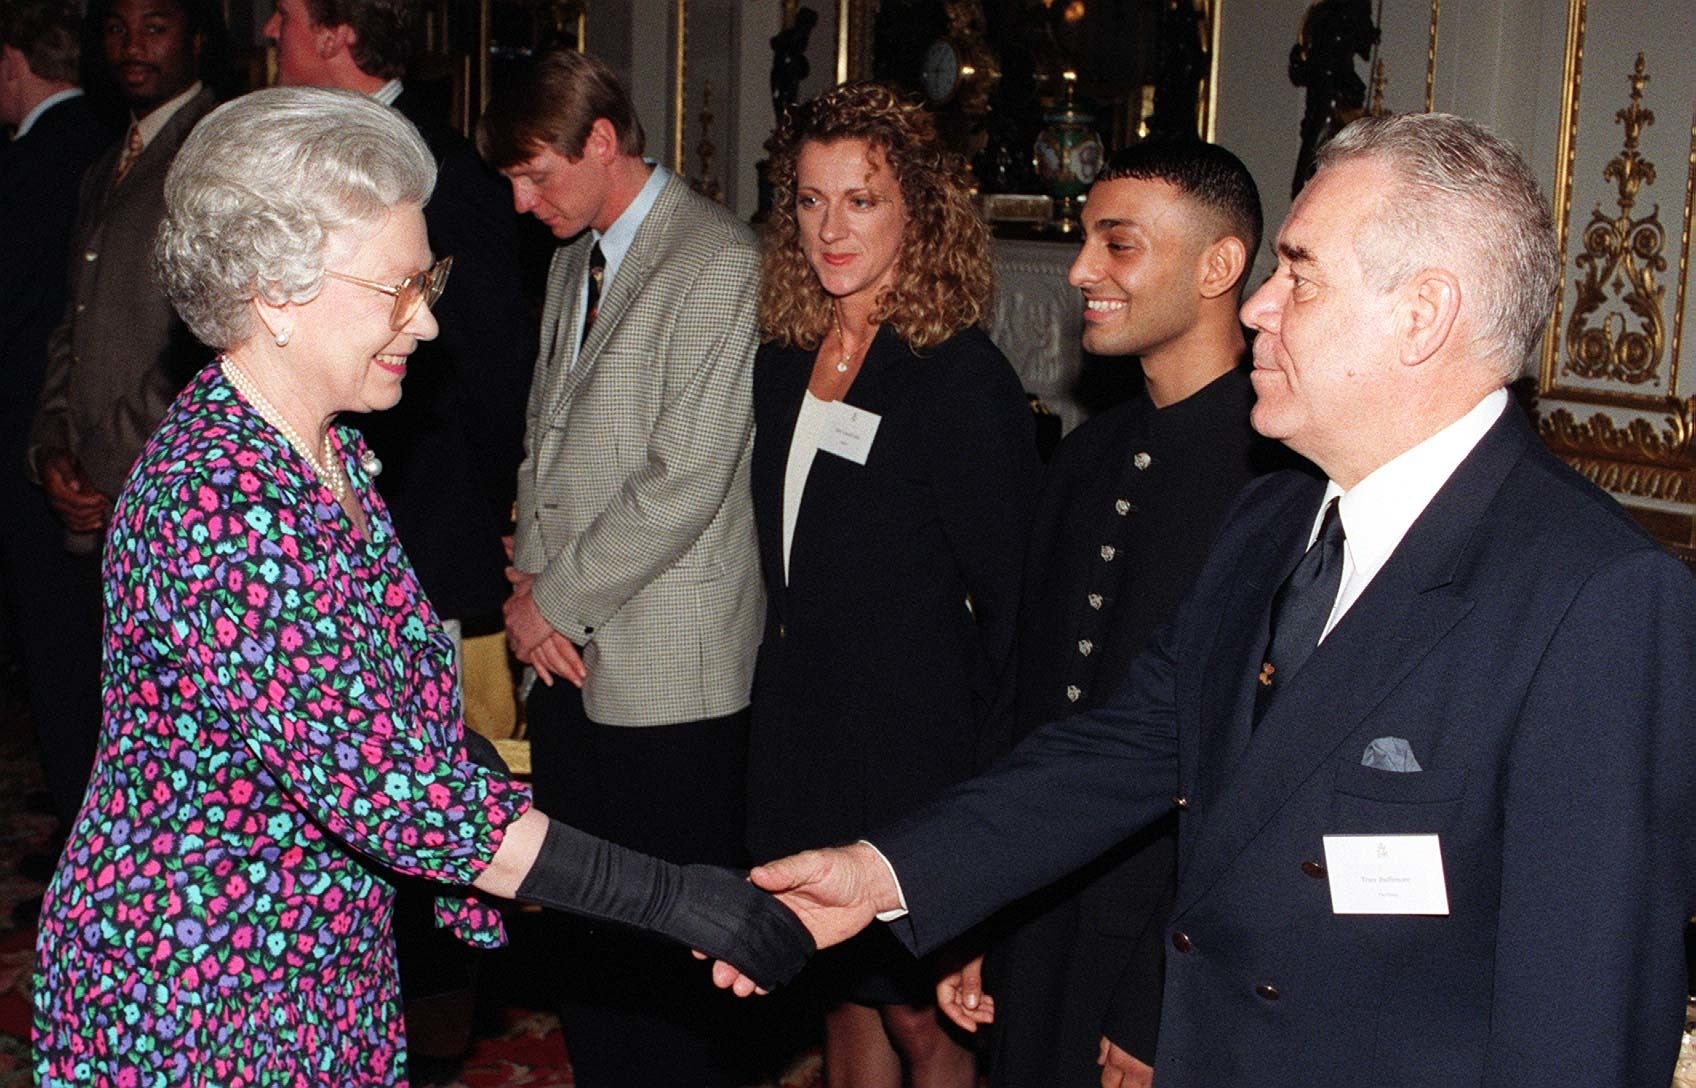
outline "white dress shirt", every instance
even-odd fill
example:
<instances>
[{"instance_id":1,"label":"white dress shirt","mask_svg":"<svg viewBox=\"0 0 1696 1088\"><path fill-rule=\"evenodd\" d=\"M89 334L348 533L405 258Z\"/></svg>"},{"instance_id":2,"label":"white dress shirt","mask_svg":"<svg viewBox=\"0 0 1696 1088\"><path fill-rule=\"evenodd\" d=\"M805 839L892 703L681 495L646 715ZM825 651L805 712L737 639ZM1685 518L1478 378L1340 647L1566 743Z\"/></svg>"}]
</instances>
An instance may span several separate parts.
<instances>
[{"instance_id":1,"label":"white dress shirt","mask_svg":"<svg viewBox=\"0 0 1696 1088\"><path fill-rule=\"evenodd\" d=\"M1508 406L1509 395L1504 388L1491 392L1461 418L1380 467L1345 492L1335 481L1329 482L1310 531L1309 544L1316 538L1324 510L1332 498L1340 496L1339 513L1345 536L1343 573L1338 595L1319 641L1328 635L1379 572L1419 515Z\"/></svg>"},{"instance_id":2,"label":"white dress shirt","mask_svg":"<svg viewBox=\"0 0 1696 1088\"><path fill-rule=\"evenodd\" d=\"M12 137L14 141L23 138L30 130L40 116L61 102L80 96L84 93L80 87L73 87L55 93L43 99L23 117Z\"/></svg>"},{"instance_id":3,"label":"white dress shirt","mask_svg":"<svg viewBox=\"0 0 1696 1088\"><path fill-rule=\"evenodd\" d=\"M795 427L787 461L783 499L782 540L785 585L789 584L789 562L796 519L807 480L819 447L819 442L827 427L830 414L830 403L820 399L809 390L805 394Z\"/></svg>"}]
</instances>

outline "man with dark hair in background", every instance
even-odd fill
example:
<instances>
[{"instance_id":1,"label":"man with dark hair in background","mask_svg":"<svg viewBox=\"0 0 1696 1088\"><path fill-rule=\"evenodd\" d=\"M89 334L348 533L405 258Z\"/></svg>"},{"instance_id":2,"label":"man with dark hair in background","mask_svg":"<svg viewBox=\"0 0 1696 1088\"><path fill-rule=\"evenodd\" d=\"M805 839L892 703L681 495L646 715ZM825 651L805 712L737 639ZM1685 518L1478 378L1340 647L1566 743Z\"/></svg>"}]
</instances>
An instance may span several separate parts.
<instances>
[{"instance_id":1,"label":"man with dark hair in background","mask_svg":"<svg viewBox=\"0 0 1696 1088\"><path fill-rule=\"evenodd\" d=\"M356 90L394 107L417 126L440 166L435 189L423 212L435 256L454 259L450 285L433 311L442 329L437 340L421 345L409 363L402 399L396 407L356 419L383 467L376 481L430 600L456 638L502 632L501 606L507 595L501 539L509 524L522 448L524 408L535 344L535 321L525 300L518 263L518 223L508 182L479 159L469 141L431 111L424 95L403 83L411 57L418 0L279 0L263 31L277 46L278 83Z\"/></svg>"},{"instance_id":2,"label":"man with dark hair in background","mask_svg":"<svg viewBox=\"0 0 1696 1088\"><path fill-rule=\"evenodd\" d=\"M82 175L68 261L67 305L48 343L46 366L25 458L31 479L40 484L62 530L58 545L69 553L74 574L62 597L49 605L48 631L58 637L50 717L36 727L50 733L50 780L59 817L68 824L80 804L98 735L101 595L99 546L116 497L140 451L180 387L210 356L179 321L153 274L153 239L164 213L164 175L184 137L216 101L200 80L201 56L224 31L220 13L209 0L97 0L87 15L103 47L106 70L130 113L128 131Z\"/></svg>"},{"instance_id":3,"label":"man with dark hair in background","mask_svg":"<svg viewBox=\"0 0 1696 1088\"><path fill-rule=\"evenodd\" d=\"M74 0L5 0L0 3L0 125L16 130L11 142L0 148L0 383L0 507L8 511L5 531L0 534L0 598L22 667L40 755L56 814L63 818L79 804L88 766L67 752L57 732L61 715L80 713L87 722L98 712L91 677L79 676L80 693L65 691L62 611L76 581L75 562L61 547L62 529L40 489L27 481L23 467L30 426L45 371L48 338L64 314L67 281L65 257L76 217L78 187L83 173L113 138L113 131L97 117L78 86L81 13ZM55 858L33 859L29 875L45 877Z\"/></svg>"},{"instance_id":4,"label":"man with dark hair in background","mask_svg":"<svg viewBox=\"0 0 1696 1088\"><path fill-rule=\"evenodd\" d=\"M1026 559L1019 631L1015 740L1053 719L1101 705L1113 695L1133 659L1190 587L1232 502L1249 479L1297 460L1276 443L1256 436L1248 419L1255 397L1246 366L1248 350L1237 312L1263 229L1258 191L1247 169L1229 150L1193 140L1150 139L1117 153L1095 180L1083 213L1084 240L1068 279L1082 294L1085 348L1096 355L1136 356L1145 380L1144 394L1091 419L1065 438L1048 470ZM1008 912L1011 932L990 952L980 988L977 960L939 985L939 1006L967 1030L993 1020L990 1077L992 1086L1147 1086L1158 1034L1165 924L1176 882L1177 819L1170 815Z\"/></svg>"}]
</instances>

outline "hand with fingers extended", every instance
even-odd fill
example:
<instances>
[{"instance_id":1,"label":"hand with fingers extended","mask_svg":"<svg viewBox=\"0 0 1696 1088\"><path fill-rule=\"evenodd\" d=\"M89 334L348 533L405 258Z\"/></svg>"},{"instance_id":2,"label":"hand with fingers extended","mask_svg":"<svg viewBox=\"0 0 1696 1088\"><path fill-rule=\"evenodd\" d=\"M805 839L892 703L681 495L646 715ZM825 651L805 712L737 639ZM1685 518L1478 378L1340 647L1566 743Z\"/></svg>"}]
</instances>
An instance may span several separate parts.
<instances>
[{"instance_id":1,"label":"hand with fingers extended","mask_svg":"<svg viewBox=\"0 0 1696 1088\"><path fill-rule=\"evenodd\" d=\"M976 1032L980 1026L994 1023L995 1009L993 996L983 992L982 971L984 957L980 954L958 969L946 975L936 984L937 1007L956 1025L968 1032Z\"/></svg>"},{"instance_id":2,"label":"hand with fingers extended","mask_svg":"<svg viewBox=\"0 0 1696 1088\"><path fill-rule=\"evenodd\" d=\"M848 846L803 852L755 868L748 877L754 885L771 893L800 919L820 949L838 944L864 929L881 912L902 907L894 875L876 851L863 842ZM757 992L761 984L722 959L713 966L713 980L719 987L733 990L740 997Z\"/></svg>"}]
</instances>

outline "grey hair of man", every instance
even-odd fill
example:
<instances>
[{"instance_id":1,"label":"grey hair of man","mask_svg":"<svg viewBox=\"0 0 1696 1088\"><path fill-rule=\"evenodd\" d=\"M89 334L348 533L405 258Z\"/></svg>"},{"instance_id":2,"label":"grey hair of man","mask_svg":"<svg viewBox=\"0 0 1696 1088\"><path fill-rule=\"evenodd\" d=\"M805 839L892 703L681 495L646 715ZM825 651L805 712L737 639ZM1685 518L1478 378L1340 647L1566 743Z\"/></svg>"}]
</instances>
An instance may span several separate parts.
<instances>
[{"instance_id":1,"label":"grey hair of man","mask_svg":"<svg viewBox=\"0 0 1696 1088\"><path fill-rule=\"evenodd\" d=\"M1368 159L1388 166L1398 179L1379 197L1377 209L1356 237L1356 252L1368 284L1383 293L1399 288L1424 268L1442 267L1460 277L1477 350L1496 366L1503 383L1515 379L1550 318L1562 269L1551 212L1527 163L1515 149L1477 123L1448 114L1432 113L1360 118L1322 147L1317 163L1319 171L1352 160Z\"/></svg>"},{"instance_id":2,"label":"grey hair of man","mask_svg":"<svg viewBox=\"0 0 1696 1088\"><path fill-rule=\"evenodd\" d=\"M256 91L219 106L195 127L175 157L165 182L166 214L156 239L155 260L166 293L189 329L205 344L224 350L244 342L254 331L253 297L262 296L273 304L310 302L322 288L326 244L335 232L355 226L375 226L392 207L424 205L433 190L436 166L427 146L412 124L393 109L355 92L317 87L280 87Z\"/></svg>"}]
</instances>

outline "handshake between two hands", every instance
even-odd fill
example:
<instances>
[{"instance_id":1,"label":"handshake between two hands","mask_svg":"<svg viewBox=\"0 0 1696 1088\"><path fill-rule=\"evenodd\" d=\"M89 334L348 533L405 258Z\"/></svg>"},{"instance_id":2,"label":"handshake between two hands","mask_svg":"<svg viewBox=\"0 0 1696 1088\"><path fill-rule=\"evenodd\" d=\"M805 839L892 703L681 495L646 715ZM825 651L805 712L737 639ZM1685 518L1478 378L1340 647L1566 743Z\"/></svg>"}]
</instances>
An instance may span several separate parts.
<instances>
[{"instance_id":1,"label":"handshake between two hands","mask_svg":"<svg viewBox=\"0 0 1696 1088\"><path fill-rule=\"evenodd\" d=\"M871 924L877 914L901 906L893 875L875 851L865 844L802 852L751 870L748 882L770 894L794 915L819 950L842 942ZM967 1032L994 1021L994 999L982 989L981 956L941 980L937 986L938 1009ZM769 960L769 956L749 948L752 959L740 965L719 957L712 966L713 983L746 998L791 980L806 963L806 956L791 958L785 966L751 960ZM1103 1088L1153 1088L1153 1069L1102 1036L1097 1057ZM709 959L708 952L696 949L696 958Z\"/></svg>"},{"instance_id":2,"label":"handshake between two hands","mask_svg":"<svg viewBox=\"0 0 1696 1088\"><path fill-rule=\"evenodd\" d=\"M862 843L849 846L807 851L754 868L748 882L772 895L804 929L819 950L837 944L866 928L879 912L899 907L899 895L892 875L874 850ZM790 981L805 963L805 956L796 962L771 963L765 950L749 949L740 957L734 952L726 956L718 949L697 949L694 954L701 959L715 958L711 975L715 984L744 998Z\"/></svg>"}]
</instances>

